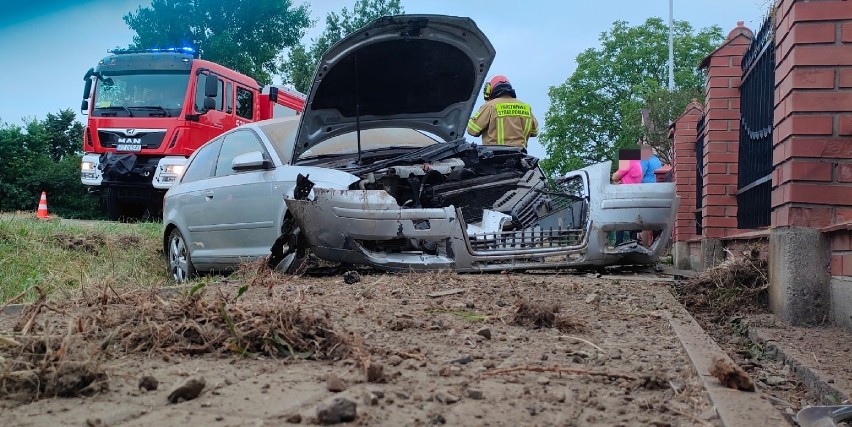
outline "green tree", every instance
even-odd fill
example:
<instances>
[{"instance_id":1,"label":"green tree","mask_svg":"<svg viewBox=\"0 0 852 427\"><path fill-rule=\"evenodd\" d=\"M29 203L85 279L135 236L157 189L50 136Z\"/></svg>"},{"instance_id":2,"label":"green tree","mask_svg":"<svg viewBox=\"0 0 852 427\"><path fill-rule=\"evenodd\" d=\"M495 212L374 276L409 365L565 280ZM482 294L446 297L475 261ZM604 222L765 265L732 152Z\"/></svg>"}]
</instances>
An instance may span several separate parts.
<instances>
[{"instance_id":1,"label":"green tree","mask_svg":"<svg viewBox=\"0 0 852 427\"><path fill-rule=\"evenodd\" d=\"M691 101L703 98L703 88L698 88L669 90L662 87L644 96L648 121L642 129L644 140L651 146L656 148L659 157L665 163L670 164L672 155L671 146L671 141L669 137L669 127L673 120L680 116Z\"/></svg>"},{"instance_id":2,"label":"green tree","mask_svg":"<svg viewBox=\"0 0 852 427\"><path fill-rule=\"evenodd\" d=\"M720 27L713 26L696 32L687 21L674 21L675 93L662 95L668 82L668 26L659 18L650 18L641 25L632 27L623 21L616 21L611 29L600 36L601 48L589 48L576 57L577 68L564 83L549 89L551 104L545 116L544 131L539 139L546 148L548 156L541 164L550 173L562 173L602 161L615 159L618 148L634 145L643 137L656 144L660 144L657 133L667 129L668 123L682 112L691 97L703 91L704 73L697 68L701 60L712 52L724 39ZM657 121L653 135L642 124L642 108L662 108L651 115L652 122Z\"/></svg>"},{"instance_id":3,"label":"green tree","mask_svg":"<svg viewBox=\"0 0 852 427\"><path fill-rule=\"evenodd\" d=\"M55 114L48 114L45 120L32 119L26 122L24 127L0 123L0 211L11 211L22 210L35 212L41 191L46 191L49 196L49 208L52 214L70 218L100 218L99 198L89 194L79 179L81 157L78 152L82 145L82 126L75 118L75 114L70 108Z\"/></svg>"},{"instance_id":4,"label":"green tree","mask_svg":"<svg viewBox=\"0 0 852 427\"><path fill-rule=\"evenodd\" d=\"M249 75L263 84L270 84L273 76L280 71L282 51L296 44L310 25L308 5L304 4L294 8L290 0L153 0L150 7L139 7L135 13L131 12L124 16L125 23L136 32L131 48L171 47L190 46L195 48L201 58L215 62Z\"/></svg>"},{"instance_id":5,"label":"green tree","mask_svg":"<svg viewBox=\"0 0 852 427\"><path fill-rule=\"evenodd\" d=\"M324 53L338 41L377 18L384 16L398 15L403 13L403 9L400 4L400 0L357 0L351 11L344 7L339 13L331 11L326 17L326 26L323 32L317 39L313 40L313 44L308 48L300 42L291 49L288 61L282 66L282 76L285 83L291 84L298 90L305 93L309 90L319 61Z\"/></svg>"},{"instance_id":6,"label":"green tree","mask_svg":"<svg viewBox=\"0 0 852 427\"><path fill-rule=\"evenodd\" d=\"M44 121L33 120L29 121L26 126L29 147L31 151L49 156L54 162L58 162L68 155L73 155L82 149L82 136L83 128L82 124L76 121L76 115L72 109L61 110L58 114L48 113Z\"/></svg>"}]
</instances>

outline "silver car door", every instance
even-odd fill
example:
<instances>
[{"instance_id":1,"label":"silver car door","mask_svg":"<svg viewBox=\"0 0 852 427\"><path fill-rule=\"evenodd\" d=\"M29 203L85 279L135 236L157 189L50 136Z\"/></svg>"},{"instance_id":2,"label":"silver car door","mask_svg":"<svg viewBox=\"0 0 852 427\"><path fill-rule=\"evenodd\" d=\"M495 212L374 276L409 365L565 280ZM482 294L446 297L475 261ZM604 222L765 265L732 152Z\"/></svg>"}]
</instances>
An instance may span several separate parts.
<instances>
[{"instance_id":1,"label":"silver car door","mask_svg":"<svg viewBox=\"0 0 852 427\"><path fill-rule=\"evenodd\" d=\"M280 210L275 204L284 204L280 194L276 197L273 193L275 173L273 169L260 169L244 171L235 171L232 167L233 160L238 156L252 152L261 152L266 158L270 157L257 135L250 128L226 134L216 165L216 169L205 194L208 205L207 214L210 231L209 242L215 258L230 262L266 255L278 234L275 229L275 218Z\"/></svg>"},{"instance_id":2,"label":"silver car door","mask_svg":"<svg viewBox=\"0 0 852 427\"><path fill-rule=\"evenodd\" d=\"M185 237L193 260L199 268L206 264L210 255L209 247L208 204L205 194L209 181L212 176L223 138L220 138L198 149L181 179L180 184L172 192L171 200L175 205L175 209L178 214L177 223L184 225L180 227L188 233Z\"/></svg>"}]
</instances>

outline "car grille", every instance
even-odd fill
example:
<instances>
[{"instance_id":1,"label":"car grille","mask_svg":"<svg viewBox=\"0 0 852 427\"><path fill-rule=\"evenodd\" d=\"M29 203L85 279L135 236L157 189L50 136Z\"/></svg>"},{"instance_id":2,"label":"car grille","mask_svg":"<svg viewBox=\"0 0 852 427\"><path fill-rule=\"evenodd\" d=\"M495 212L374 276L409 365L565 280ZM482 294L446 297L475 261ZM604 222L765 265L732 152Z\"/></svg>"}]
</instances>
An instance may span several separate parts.
<instances>
[{"instance_id":1,"label":"car grille","mask_svg":"<svg viewBox=\"0 0 852 427\"><path fill-rule=\"evenodd\" d=\"M513 207L512 213L519 223L525 226L532 224L538 219L553 210L548 205L550 198L545 194L539 191L534 190L525 195L522 201Z\"/></svg>"},{"instance_id":2,"label":"car grille","mask_svg":"<svg viewBox=\"0 0 852 427\"><path fill-rule=\"evenodd\" d=\"M502 251L513 249L520 250L540 249L576 246L582 241L584 231L580 229L554 229L511 231L496 233L482 233L469 235L469 242L472 249L477 252Z\"/></svg>"}]
</instances>

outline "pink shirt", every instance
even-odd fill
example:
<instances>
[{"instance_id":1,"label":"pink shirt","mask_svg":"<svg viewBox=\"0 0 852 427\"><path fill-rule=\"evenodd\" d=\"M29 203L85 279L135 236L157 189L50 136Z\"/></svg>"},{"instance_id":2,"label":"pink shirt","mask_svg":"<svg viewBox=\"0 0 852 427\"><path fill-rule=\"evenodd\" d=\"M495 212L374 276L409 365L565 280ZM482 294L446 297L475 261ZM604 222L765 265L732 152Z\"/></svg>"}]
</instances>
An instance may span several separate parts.
<instances>
[{"instance_id":1,"label":"pink shirt","mask_svg":"<svg viewBox=\"0 0 852 427\"><path fill-rule=\"evenodd\" d=\"M621 174L621 182L624 184L637 184L642 182L643 178L643 173L642 169L641 162L637 160L630 160L627 169L619 169L619 173Z\"/></svg>"}]
</instances>

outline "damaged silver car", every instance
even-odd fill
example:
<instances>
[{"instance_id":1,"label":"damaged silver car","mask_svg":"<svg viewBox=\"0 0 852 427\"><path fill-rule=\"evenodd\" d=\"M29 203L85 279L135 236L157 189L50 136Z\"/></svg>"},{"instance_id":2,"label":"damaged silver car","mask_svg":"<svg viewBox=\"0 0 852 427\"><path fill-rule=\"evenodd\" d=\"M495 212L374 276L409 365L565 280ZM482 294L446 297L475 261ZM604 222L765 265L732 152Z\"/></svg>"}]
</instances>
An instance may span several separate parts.
<instances>
[{"instance_id":1,"label":"damaged silver car","mask_svg":"<svg viewBox=\"0 0 852 427\"><path fill-rule=\"evenodd\" d=\"M461 272L655 263L668 243L677 205L673 183L610 185L610 162L590 166L550 182L532 157L519 148L475 145L463 139L464 129L495 54L494 47L471 19L427 14L380 18L331 47L320 62L296 136L293 159L297 165L336 169L351 174L351 185L314 184L308 174L301 175L293 193L284 198L292 221L273 249L272 263L290 268L310 252L322 259L341 263L367 265L388 271L453 270ZM437 143L420 148L399 148L394 140L368 142L372 149L368 154L362 150L368 129L413 129L433 136ZM616 230L654 230L661 236L649 248L632 241L618 246L609 243ZM331 154L304 159L331 138L354 133L357 146L323 151Z\"/></svg>"},{"instance_id":2,"label":"damaged silver car","mask_svg":"<svg viewBox=\"0 0 852 427\"><path fill-rule=\"evenodd\" d=\"M538 166L538 159L515 147L477 145L464 139L464 130L496 51L471 19L432 15L406 15L381 18L337 43L322 57L302 116L247 123L201 146L190 158L185 173L164 197L163 244L172 277L181 282L197 272L228 270L245 261L266 257L270 267L299 272L315 257L345 265L366 265L389 271L431 270L482 271L654 263L668 243L677 203L673 184L610 185L610 163L597 164L550 181ZM647 248L633 241L618 246L610 243L615 230L656 230L661 237Z\"/></svg>"}]
</instances>

